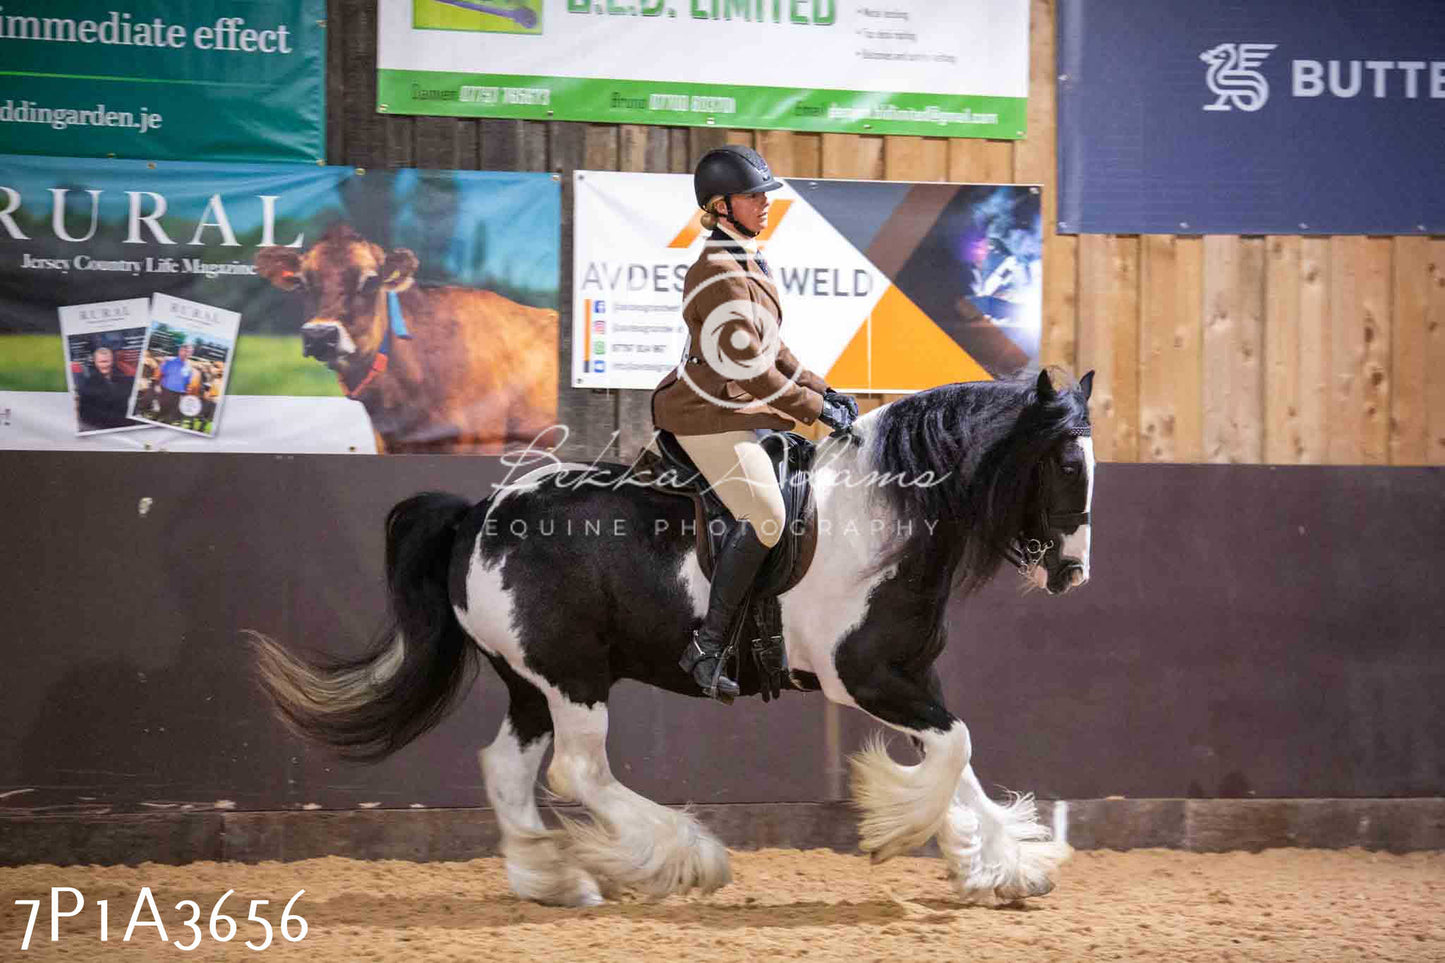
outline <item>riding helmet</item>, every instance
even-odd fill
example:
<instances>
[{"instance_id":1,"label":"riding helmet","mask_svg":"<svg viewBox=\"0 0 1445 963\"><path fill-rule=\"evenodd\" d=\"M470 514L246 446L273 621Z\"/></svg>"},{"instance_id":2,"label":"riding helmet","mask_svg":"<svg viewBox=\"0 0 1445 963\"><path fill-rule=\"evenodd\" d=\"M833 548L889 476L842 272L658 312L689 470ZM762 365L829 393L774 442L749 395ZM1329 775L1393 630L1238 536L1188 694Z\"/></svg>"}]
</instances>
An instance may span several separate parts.
<instances>
[{"instance_id":1,"label":"riding helmet","mask_svg":"<svg viewBox=\"0 0 1445 963\"><path fill-rule=\"evenodd\" d=\"M715 196L771 191L784 186L772 173L767 163L759 153L751 148L739 145L727 145L707 151L698 162L694 175L695 196L699 207L704 208L709 200Z\"/></svg>"}]
</instances>

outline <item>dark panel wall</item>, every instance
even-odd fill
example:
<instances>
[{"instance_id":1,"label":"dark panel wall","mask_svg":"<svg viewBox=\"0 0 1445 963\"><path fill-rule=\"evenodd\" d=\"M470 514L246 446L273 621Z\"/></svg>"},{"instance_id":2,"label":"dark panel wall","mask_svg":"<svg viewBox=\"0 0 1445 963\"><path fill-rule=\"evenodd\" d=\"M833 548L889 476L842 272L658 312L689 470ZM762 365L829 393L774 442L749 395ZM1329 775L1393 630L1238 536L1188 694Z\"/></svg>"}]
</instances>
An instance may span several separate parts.
<instances>
[{"instance_id":1,"label":"dark panel wall","mask_svg":"<svg viewBox=\"0 0 1445 963\"><path fill-rule=\"evenodd\" d=\"M1011 575L951 614L951 643L941 663L950 705L970 723L982 781L1054 797L1226 795L1371 796L1445 794L1445 659L1439 642L1445 607L1436 588L1445 511L1440 470L1108 465L1099 472L1093 582L1064 599L1020 594ZM496 460L477 458L36 453L0 452L3 578L0 693L0 808L148 812L181 804L240 808L466 806L485 803L474 753L497 729L506 696L486 666L467 702L437 730L378 767L350 766L297 742L273 722L255 689L239 631L252 626L286 641L344 652L362 645L381 617L381 519L391 503L419 489L438 488L481 497L504 472ZM827 704L816 694L726 708L625 684L614 692L611 748L615 772L638 790L663 801L736 802L829 799L841 760L826 753ZM872 724L853 710L842 710L843 748L853 747Z\"/></svg>"}]
</instances>

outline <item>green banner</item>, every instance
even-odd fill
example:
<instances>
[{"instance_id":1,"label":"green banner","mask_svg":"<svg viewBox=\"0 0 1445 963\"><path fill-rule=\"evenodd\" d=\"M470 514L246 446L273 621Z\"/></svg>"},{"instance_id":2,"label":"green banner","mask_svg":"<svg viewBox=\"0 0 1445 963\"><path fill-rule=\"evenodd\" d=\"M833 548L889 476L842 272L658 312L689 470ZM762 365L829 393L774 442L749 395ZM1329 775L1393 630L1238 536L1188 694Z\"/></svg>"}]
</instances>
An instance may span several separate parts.
<instances>
[{"instance_id":1,"label":"green banner","mask_svg":"<svg viewBox=\"0 0 1445 963\"><path fill-rule=\"evenodd\" d=\"M836 132L1014 139L1026 136L1030 0L892 0L882 7L827 0L377 0L378 109L385 113Z\"/></svg>"},{"instance_id":2,"label":"green banner","mask_svg":"<svg viewBox=\"0 0 1445 963\"><path fill-rule=\"evenodd\" d=\"M385 69L378 71L378 109L382 112L444 116L563 120L621 124L658 124L862 133L1018 139L1025 134L1027 98L917 93L795 89L717 84L614 80Z\"/></svg>"},{"instance_id":3,"label":"green banner","mask_svg":"<svg viewBox=\"0 0 1445 963\"><path fill-rule=\"evenodd\" d=\"M183 4L158 0L9 0L0 7L0 153L226 161L323 161L325 148L324 0L188 0Z\"/></svg>"}]
</instances>

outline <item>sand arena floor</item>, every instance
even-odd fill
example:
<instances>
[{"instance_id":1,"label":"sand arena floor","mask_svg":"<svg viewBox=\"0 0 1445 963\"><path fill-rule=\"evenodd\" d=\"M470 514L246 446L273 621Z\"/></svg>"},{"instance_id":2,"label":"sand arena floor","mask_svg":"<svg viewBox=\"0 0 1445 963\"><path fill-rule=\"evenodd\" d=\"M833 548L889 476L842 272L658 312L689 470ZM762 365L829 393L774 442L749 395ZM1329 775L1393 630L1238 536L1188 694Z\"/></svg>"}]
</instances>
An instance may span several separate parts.
<instances>
[{"instance_id":1,"label":"sand arena floor","mask_svg":"<svg viewBox=\"0 0 1445 963\"><path fill-rule=\"evenodd\" d=\"M863 857L822 851L771 850L734 853L734 884L710 896L649 901L629 899L588 910L553 909L520 902L507 889L501 863L496 858L460 863L367 862L333 858L287 863L120 867L27 867L0 869L0 960L304 959L310 961L696 960L791 959L867 961L1218 960L1445 961L1445 852L1394 855L1359 851L1272 850L1259 854L1202 855L1160 850L1078 853L1064 866L1058 890L1021 908L982 909L952 903L940 860L904 857L874 868ZM161 944L155 928L137 928L130 943L120 942L142 886L151 886L170 940L189 944L195 937L174 904L189 897L201 905L201 942L192 953ZM253 953L242 941L263 939L260 925L244 920L252 898L273 901L257 913L278 927L285 900L304 887L295 908L310 929L301 943L274 942L264 953ZM61 921L61 941L51 943L48 899L51 886L73 886L86 896L80 915ZM228 888L236 891L221 908L239 922L231 943L217 944L206 929L211 907ZM14 899L42 899L29 951L19 949L30 909ZM99 899L109 899L109 943L99 943Z\"/></svg>"}]
</instances>

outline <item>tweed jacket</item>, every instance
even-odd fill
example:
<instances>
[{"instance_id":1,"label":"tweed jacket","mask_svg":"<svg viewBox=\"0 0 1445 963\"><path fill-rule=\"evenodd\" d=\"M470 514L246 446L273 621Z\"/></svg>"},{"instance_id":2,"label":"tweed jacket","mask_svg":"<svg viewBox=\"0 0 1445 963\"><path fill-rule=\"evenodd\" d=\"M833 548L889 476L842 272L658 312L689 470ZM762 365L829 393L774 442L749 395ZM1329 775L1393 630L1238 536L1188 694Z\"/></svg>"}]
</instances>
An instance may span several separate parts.
<instances>
[{"instance_id":1,"label":"tweed jacket","mask_svg":"<svg viewBox=\"0 0 1445 963\"><path fill-rule=\"evenodd\" d=\"M688 377L680 378L676 369L667 373L654 390L651 400L654 426L677 435L699 435L751 429L791 429L796 421L811 425L821 412L826 381L802 367L780 338L773 366L753 377L731 381L708 364L701 348L703 324L714 310L732 300L749 300L778 319L781 328L782 312L778 291L753 254L716 230L684 278L684 317L690 338L680 367L685 367ZM713 336L724 356L739 363L758 358L763 350L762 334L752 320L739 318L721 326ZM757 398L770 398L766 405Z\"/></svg>"}]
</instances>

